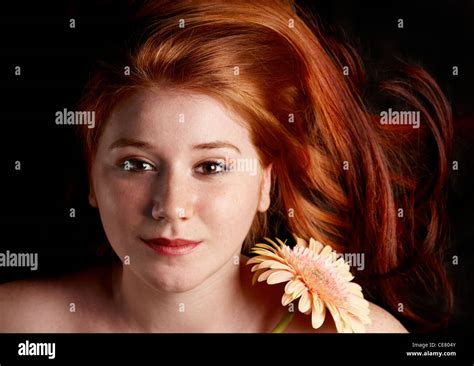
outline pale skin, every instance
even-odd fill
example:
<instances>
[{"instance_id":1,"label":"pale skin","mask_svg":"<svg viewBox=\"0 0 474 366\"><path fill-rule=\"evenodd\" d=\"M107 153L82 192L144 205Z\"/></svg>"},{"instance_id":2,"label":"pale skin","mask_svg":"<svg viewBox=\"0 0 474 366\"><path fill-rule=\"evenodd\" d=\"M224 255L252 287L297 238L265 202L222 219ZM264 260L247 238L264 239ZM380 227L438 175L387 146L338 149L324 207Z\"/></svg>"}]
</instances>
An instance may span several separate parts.
<instances>
[{"instance_id":1,"label":"pale skin","mask_svg":"<svg viewBox=\"0 0 474 366\"><path fill-rule=\"evenodd\" d=\"M222 164L228 159L247 159L258 162L258 154L246 129L233 114L211 97L177 90L148 90L138 91L114 110L100 139L92 167L90 203L99 210L102 222L109 241L123 263L84 271L76 274L48 280L17 281L0 286L0 332L270 332L287 310L280 305L284 284L270 286L264 283L251 284L250 266L245 265L247 257L240 255L241 246L256 213L266 211L270 205L270 197L272 166L262 167L259 162L255 173L244 170L222 171ZM180 238L204 241L192 253L176 257L164 256L147 247L139 238ZM371 303L372 324L367 328L368 332L407 332L391 314ZM312 329L310 317L297 312L286 332L336 332L335 326L329 315L319 330Z\"/></svg>"}]
</instances>

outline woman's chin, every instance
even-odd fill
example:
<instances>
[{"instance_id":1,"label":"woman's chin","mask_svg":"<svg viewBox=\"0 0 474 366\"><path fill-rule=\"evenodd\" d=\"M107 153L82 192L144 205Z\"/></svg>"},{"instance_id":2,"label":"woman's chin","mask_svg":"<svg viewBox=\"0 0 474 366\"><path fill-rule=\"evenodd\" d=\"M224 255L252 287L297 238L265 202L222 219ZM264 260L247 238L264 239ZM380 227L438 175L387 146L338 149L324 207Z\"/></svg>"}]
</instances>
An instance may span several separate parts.
<instances>
[{"instance_id":1,"label":"woman's chin","mask_svg":"<svg viewBox=\"0 0 474 366\"><path fill-rule=\"evenodd\" d=\"M178 269L176 270L159 270L151 271L147 273L143 273L139 276L146 282L148 286L159 292L166 293L183 293L192 290L201 284L205 279L204 274L192 273L188 271L183 271L183 269Z\"/></svg>"}]
</instances>

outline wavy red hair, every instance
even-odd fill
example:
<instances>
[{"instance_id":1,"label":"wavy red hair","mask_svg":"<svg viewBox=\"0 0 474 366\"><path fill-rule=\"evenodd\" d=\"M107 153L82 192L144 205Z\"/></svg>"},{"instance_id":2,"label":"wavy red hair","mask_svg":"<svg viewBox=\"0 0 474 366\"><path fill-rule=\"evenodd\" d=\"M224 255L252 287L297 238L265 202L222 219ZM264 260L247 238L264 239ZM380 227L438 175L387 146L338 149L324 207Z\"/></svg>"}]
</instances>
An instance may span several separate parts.
<instances>
[{"instance_id":1,"label":"wavy red hair","mask_svg":"<svg viewBox=\"0 0 474 366\"><path fill-rule=\"evenodd\" d=\"M406 65L400 70L404 77L385 82L379 91L396 96L407 107L422 112L420 129L380 124L376 109L369 107L362 97L365 78L361 61L352 49L322 34L317 24L291 1L194 0L190 1L147 1L139 10L137 19L143 32L133 38L133 45L124 64L99 68L92 77L81 102L81 108L96 111L96 129L80 129L90 169L97 144L111 111L139 88L173 87L210 95L241 117L249 131L263 166L273 163L272 206L266 214L257 214L242 251L265 236L273 234L281 228L305 238L313 237L332 246L339 252L365 253L365 270L357 273L357 278L370 297L390 309L415 329L417 323L428 329L446 320L452 305L451 288L442 264L445 239L444 209L452 128L450 107L436 83L422 68ZM434 293L440 302L427 309L416 295ZM126 65L130 66L130 76L123 73ZM349 76L343 73L343 66L348 66Z\"/></svg>"}]
</instances>

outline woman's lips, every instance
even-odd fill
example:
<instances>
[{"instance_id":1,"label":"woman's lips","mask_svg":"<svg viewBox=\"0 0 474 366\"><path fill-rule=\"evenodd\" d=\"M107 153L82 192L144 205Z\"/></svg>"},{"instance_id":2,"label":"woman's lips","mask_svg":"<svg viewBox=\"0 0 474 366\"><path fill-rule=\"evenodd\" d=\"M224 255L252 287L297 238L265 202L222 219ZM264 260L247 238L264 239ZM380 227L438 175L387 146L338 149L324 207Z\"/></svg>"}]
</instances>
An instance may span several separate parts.
<instances>
[{"instance_id":1,"label":"woman's lips","mask_svg":"<svg viewBox=\"0 0 474 366\"><path fill-rule=\"evenodd\" d=\"M156 252L162 255L174 256L178 256L187 254L193 251L202 241L194 241L177 238L178 239L159 238L154 239L143 239L141 240Z\"/></svg>"}]
</instances>

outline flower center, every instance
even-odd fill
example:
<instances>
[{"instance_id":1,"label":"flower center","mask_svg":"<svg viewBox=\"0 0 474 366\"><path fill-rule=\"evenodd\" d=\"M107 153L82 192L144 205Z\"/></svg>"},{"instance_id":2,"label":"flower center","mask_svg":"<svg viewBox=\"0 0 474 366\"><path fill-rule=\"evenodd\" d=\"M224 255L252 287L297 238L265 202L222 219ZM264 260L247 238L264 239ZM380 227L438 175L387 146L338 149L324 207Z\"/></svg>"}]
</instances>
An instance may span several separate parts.
<instances>
[{"instance_id":1,"label":"flower center","mask_svg":"<svg viewBox=\"0 0 474 366\"><path fill-rule=\"evenodd\" d=\"M323 259L319 258L314 259L306 257L299 257L294 255L291 259L293 266L301 275L310 291L317 294L323 301L329 302L340 307L344 307L346 294L344 284L337 281L338 274L332 263L326 263Z\"/></svg>"}]
</instances>

